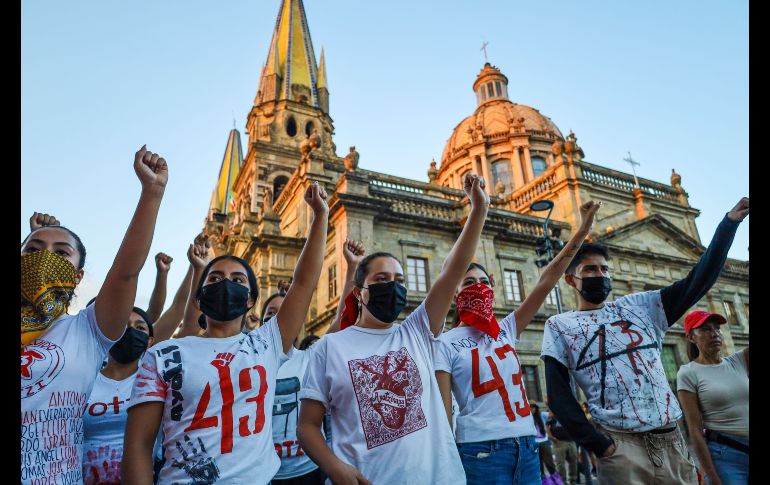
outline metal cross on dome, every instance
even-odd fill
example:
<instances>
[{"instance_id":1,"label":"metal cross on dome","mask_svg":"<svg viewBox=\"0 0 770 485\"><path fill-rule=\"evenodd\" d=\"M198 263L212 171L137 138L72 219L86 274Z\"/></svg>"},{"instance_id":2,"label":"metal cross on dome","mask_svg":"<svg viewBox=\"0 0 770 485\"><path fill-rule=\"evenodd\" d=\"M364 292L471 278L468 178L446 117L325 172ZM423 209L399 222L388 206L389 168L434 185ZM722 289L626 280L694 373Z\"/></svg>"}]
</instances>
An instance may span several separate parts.
<instances>
[{"instance_id":1,"label":"metal cross on dome","mask_svg":"<svg viewBox=\"0 0 770 485\"><path fill-rule=\"evenodd\" d=\"M489 43L487 41L483 41L483 42L482 46L480 50L484 52L485 60L486 61L488 61L487 52L487 47Z\"/></svg>"}]
</instances>

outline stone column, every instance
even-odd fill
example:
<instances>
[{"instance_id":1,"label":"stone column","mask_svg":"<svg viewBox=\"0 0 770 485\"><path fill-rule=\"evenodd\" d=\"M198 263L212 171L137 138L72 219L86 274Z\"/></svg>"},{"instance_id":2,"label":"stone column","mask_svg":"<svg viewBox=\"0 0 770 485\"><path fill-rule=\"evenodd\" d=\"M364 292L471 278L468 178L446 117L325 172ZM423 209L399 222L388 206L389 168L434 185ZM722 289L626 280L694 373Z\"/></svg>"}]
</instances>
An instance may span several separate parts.
<instances>
[{"instance_id":1,"label":"stone column","mask_svg":"<svg viewBox=\"0 0 770 485\"><path fill-rule=\"evenodd\" d=\"M525 184L524 174L523 174L520 155L519 153L520 147L516 146L512 146L512 151L511 163L512 169L512 175L515 188L518 189L524 186Z\"/></svg>"},{"instance_id":2,"label":"stone column","mask_svg":"<svg viewBox=\"0 0 770 485\"><path fill-rule=\"evenodd\" d=\"M489 161L483 152L481 155L481 164L482 174L486 182L487 192L494 195L494 183L492 175L491 165Z\"/></svg>"},{"instance_id":3,"label":"stone column","mask_svg":"<svg viewBox=\"0 0 770 485\"><path fill-rule=\"evenodd\" d=\"M526 175L527 182L531 182L534 178L534 174L532 166L529 148L528 146L523 147L524 155L524 172Z\"/></svg>"}]
</instances>

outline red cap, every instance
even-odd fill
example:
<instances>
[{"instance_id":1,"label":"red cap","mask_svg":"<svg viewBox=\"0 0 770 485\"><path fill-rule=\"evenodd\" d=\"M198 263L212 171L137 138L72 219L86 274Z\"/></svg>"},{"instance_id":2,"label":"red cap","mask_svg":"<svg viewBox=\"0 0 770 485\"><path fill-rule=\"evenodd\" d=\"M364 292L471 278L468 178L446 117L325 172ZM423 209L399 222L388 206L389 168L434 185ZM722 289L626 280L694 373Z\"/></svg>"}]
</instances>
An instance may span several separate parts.
<instances>
[{"instance_id":1,"label":"red cap","mask_svg":"<svg viewBox=\"0 0 770 485\"><path fill-rule=\"evenodd\" d=\"M694 329L699 327L708 320L712 318L721 325L727 323L726 319L721 315L701 310L690 312L685 318L685 333L688 334Z\"/></svg>"}]
</instances>

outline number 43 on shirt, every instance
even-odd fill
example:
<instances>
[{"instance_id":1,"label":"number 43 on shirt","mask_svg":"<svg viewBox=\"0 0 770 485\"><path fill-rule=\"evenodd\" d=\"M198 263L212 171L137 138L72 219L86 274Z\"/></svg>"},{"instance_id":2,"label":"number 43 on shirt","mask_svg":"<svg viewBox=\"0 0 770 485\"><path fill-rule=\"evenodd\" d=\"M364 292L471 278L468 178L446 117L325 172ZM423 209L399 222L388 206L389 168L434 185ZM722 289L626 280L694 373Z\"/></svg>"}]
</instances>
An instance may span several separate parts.
<instances>
[{"instance_id":1,"label":"number 43 on shirt","mask_svg":"<svg viewBox=\"0 0 770 485\"><path fill-rule=\"evenodd\" d=\"M486 356L485 358L492 374L493 378L484 382L480 382L479 366L480 362L478 348L474 348L471 352L472 362L472 387L473 393L476 398L494 391L498 392L502 401L506 416L510 422L516 421L516 413L521 417L525 417L531 414L522 379L523 373L517 354L514 349L510 344L507 344L494 350L494 353L497 357L501 361L507 358L507 353L511 353L516 360L518 372L512 375L512 383L519 386L522 400L514 403L515 407L515 414L511 405L507 389L505 383L500 374L496 364L492 356Z\"/></svg>"},{"instance_id":2,"label":"number 43 on shirt","mask_svg":"<svg viewBox=\"0 0 770 485\"><path fill-rule=\"evenodd\" d=\"M222 422L221 453L231 453L233 446L233 412L234 394L230 370L230 364L234 357L232 353L221 353L210 363L218 370L218 383L222 399L222 408L218 414L215 410L211 416L205 416L210 401L211 385L207 383L196 408L191 424L183 432L188 432L193 430L219 426L219 413ZM241 437L259 433L263 430L265 421L264 400L267 393L267 380L265 368L259 364L255 366L243 369L238 372L238 386L241 393L252 391L252 381L251 376L253 372L259 375L259 388L256 394L245 399L246 402L255 402L254 428L249 427L250 416L239 416L238 421L239 425L238 432Z\"/></svg>"}]
</instances>

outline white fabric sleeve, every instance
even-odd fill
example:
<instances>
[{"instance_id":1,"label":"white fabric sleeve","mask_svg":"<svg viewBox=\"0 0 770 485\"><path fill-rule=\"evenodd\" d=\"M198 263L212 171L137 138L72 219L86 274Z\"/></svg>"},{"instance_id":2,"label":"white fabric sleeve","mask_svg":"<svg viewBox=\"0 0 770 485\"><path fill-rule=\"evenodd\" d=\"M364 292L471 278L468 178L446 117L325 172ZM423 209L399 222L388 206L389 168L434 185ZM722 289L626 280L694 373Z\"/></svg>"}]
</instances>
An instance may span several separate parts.
<instances>
[{"instance_id":1,"label":"white fabric sleeve","mask_svg":"<svg viewBox=\"0 0 770 485\"><path fill-rule=\"evenodd\" d=\"M141 360L139 366L132 390L130 402L127 408L146 402L165 402L168 389L168 384L158 372L156 348L156 351L148 350Z\"/></svg>"},{"instance_id":2,"label":"white fabric sleeve","mask_svg":"<svg viewBox=\"0 0 770 485\"><path fill-rule=\"evenodd\" d=\"M545 322L543 341L541 355L541 360L548 355L567 367L568 369L572 369L571 364L570 354L562 336L562 332L559 331L557 320L552 317Z\"/></svg>"},{"instance_id":3,"label":"white fabric sleeve","mask_svg":"<svg viewBox=\"0 0 770 485\"><path fill-rule=\"evenodd\" d=\"M520 339L517 333L516 321L515 316L515 312L511 312L499 322L499 327L511 336L514 342L514 346L519 343Z\"/></svg>"},{"instance_id":4,"label":"white fabric sleeve","mask_svg":"<svg viewBox=\"0 0 770 485\"><path fill-rule=\"evenodd\" d=\"M450 347L443 339L439 339L435 351L434 371L443 371L451 374L452 370L452 366L451 351Z\"/></svg>"},{"instance_id":5,"label":"white fabric sleeve","mask_svg":"<svg viewBox=\"0 0 770 485\"><path fill-rule=\"evenodd\" d=\"M253 331L263 335L266 335L272 345L274 351L275 363L278 368L292 357L294 350L293 345L289 350L289 352L284 353L281 333L276 314L268 320L268 322L262 325Z\"/></svg>"},{"instance_id":6,"label":"white fabric sleeve","mask_svg":"<svg viewBox=\"0 0 770 485\"><path fill-rule=\"evenodd\" d=\"M669 328L668 323L660 294L660 290L649 291L631 294L618 299L615 303L622 308L628 306L637 308L646 310L648 316L658 334L663 335ZM636 315L638 319L642 319L645 324L649 322L641 315ZM631 308L630 311L635 312L635 308Z\"/></svg>"},{"instance_id":7,"label":"white fabric sleeve","mask_svg":"<svg viewBox=\"0 0 770 485\"><path fill-rule=\"evenodd\" d=\"M697 394L697 377L695 373L691 367L687 366L681 366L677 374L677 391L682 390L691 392Z\"/></svg>"},{"instance_id":8,"label":"white fabric sleeve","mask_svg":"<svg viewBox=\"0 0 770 485\"><path fill-rule=\"evenodd\" d=\"M115 340L110 339L104 335L96 319L95 310L95 303L92 304L83 309L79 312L78 316L83 315L88 322L88 327L93 337L101 348L105 355L111 348L122 336L122 335ZM125 326L124 331L125 333Z\"/></svg>"},{"instance_id":9,"label":"white fabric sleeve","mask_svg":"<svg viewBox=\"0 0 770 485\"><path fill-rule=\"evenodd\" d=\"M301 389L299 395L300 400L305 399L311 399L322 403L328 412L330 408L330 382L327 376L326 368L327 366L327 345L330 338L326 337L321 339L312 346L313 351L309 353L308 365L304 377Z\"/></svg>"},{"instance_id":10,"label":"white fabric sleeve","mask_svg":"<svg viewBox=\"0 0 770 485\"><path fill-rule=\"evenodd\" d=\"M426 351L426 356L430 362L435 362L436 341L439 339L433 335L430 329L430 321L425 306L425 300L401 323L401 328L413 335L417 337L416 340L422 343Z\"/></svg>"}]
</instances>

